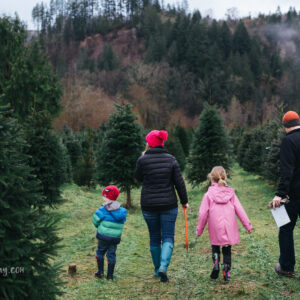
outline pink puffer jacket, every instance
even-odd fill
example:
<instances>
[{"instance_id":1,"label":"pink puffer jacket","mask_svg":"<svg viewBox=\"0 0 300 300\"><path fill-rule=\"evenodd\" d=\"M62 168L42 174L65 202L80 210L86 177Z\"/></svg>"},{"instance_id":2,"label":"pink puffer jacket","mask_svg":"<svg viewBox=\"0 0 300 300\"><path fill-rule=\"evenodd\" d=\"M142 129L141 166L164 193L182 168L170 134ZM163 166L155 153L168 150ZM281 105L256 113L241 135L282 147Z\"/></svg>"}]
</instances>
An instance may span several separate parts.
<instances>
[{"instance_id":1,"label":"pink puffer jacket","mask_svg":"<svg viewBox=\"0 0 300 300\"><path fill-rule=\"evenodd\" d=\"M200 207L196 233L199 237L202 234L208 219L208 228L211 245L217 245L221 246L226 245L233 245L240 242L236 214L247 231L253 228L242 206L234 192L233 188L221 186L216 183L212 183L207 192L204 196Z\"/></svg>"}]
</instances>

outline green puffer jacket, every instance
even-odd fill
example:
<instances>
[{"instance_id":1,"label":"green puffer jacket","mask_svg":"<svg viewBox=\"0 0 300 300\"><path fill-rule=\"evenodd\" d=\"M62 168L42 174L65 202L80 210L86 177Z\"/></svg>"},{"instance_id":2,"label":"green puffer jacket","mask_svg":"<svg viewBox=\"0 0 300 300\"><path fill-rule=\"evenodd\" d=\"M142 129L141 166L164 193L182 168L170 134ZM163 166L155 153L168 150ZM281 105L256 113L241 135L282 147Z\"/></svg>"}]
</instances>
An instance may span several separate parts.
<instances>
[{"instance_id":1,"label":"green puffer jacket","mask_svg":"<svg viewBox=\"0 0 300 300\"><path fill-rule=\"evenodd\" d=\"M122 231L126 220L127 210L121 206L119 202L115 201L107 201L99 208L93 216L93 223L96 228L97 226L97 238L108 241L112 243L119 243L121 239Z\"/></svg>"}]
</instances>

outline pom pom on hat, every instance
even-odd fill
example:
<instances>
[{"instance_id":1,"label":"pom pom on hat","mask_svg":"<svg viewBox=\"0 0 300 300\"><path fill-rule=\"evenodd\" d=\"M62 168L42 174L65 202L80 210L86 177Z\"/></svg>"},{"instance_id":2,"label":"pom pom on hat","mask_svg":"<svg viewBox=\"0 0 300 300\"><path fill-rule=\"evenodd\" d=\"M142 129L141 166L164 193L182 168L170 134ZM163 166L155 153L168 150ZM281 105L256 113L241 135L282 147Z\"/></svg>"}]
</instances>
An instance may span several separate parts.
<instances>
[{"instance_id":1,"label":"pom pom on hat","mask_svg":"<svg viewBox=\"0 0 300 300\"><path fill-rule=\"evenodd\" d=\"M298 114L294 111L288 111L283 117L282 122L284 126L284 127L288 128L300 125L300 119Z\"/></svg>"},{"instance_id":2,"label":"pom pom on hat","mask_svg":"<svg viewBox=\"0 0 300 300\"><path fill-rule=\"evenodd\" d=\"M102 196L106 197L108 199L113 201L117 200L117 199L119 195L119 190L116 186L112 185L105 187L102 192Z\"/></svg>"},{"instance_id":3,"label":"pom pom on hat","mask_svg":"<svg viewBox=\"0 0 300 300\"><path fill-rule=\"evenodd\" d=\"M164 141L166 141L168 137L168 132L163 130L159 131L157 130L153 130L146 136L146 140L149 146L152 147L162 146L164 145Z\"/></svg>"}]
</instances>

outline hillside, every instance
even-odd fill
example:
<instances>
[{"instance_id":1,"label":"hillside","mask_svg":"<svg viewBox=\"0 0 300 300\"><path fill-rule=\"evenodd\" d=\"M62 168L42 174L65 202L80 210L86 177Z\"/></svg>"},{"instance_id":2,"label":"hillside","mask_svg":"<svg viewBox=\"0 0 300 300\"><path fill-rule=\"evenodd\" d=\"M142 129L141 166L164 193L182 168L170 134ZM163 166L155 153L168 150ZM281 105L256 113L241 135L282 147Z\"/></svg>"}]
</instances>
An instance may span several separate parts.
<instances>
[{"instance_id":1,"label":"hillside","mask_svg":"<svg viewBox=\"0 0 300 300\"><path fill-rule=\"evenodd\" d=\"M228 126L252 126L271 118L280 106L298 110L299 46L300 17L292 7L285 15L279 9L273 14L239 20L229 18L225 21L218 21L202 17L198 11L190 13L179 7L163 7L159 1L132 1L131 6L122 1L125 6L121 6L115 1L76 1L72 7L72 0L63 10L54 4L48 9L40 4L35 6L33 11L36 21L40 26L40 39L55 68L63 80L65 93L63 99L64 112L54 124L58 129L65 125L77 130L84 124L96 128L107 119L107 114L113 111L112 102L131 102L145 127L165 127L169 128L178 123L186 127L194 127L205 102L217 104ZM95 2L103 9L95 11ZM47 12L52 21L48 21Z\"/></svg>"}]
</instances>

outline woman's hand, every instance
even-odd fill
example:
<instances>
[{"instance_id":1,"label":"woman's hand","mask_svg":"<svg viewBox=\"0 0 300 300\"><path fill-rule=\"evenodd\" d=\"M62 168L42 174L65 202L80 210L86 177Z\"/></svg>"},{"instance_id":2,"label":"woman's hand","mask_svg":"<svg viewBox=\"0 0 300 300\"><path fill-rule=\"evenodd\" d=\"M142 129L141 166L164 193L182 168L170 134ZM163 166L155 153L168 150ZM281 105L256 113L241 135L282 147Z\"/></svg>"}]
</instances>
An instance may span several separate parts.
<instances>
[{"instance_id":1,"label":"woman's hand","mask_svg":"<svg viewBox=\"0 0 300 300\"><path fill-rule=\"evenodd\" d=\"M251 234L252 233L252 229L248 230L247 229L248 234Z\"/></svg>"},{"instance_id":2,"label":"woman's hand","mask_svg":"<svg viewBox=\"0 0 300 300\"><path fill-rule=\"evenodd\" d=\"M188 203L184 204L181 206L184 208L189 208L189 207Z\"/></svg>"}]
</instances>

